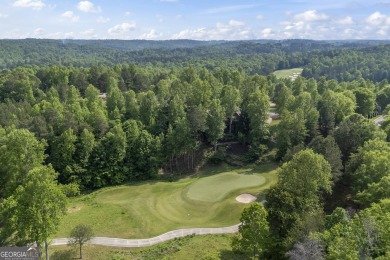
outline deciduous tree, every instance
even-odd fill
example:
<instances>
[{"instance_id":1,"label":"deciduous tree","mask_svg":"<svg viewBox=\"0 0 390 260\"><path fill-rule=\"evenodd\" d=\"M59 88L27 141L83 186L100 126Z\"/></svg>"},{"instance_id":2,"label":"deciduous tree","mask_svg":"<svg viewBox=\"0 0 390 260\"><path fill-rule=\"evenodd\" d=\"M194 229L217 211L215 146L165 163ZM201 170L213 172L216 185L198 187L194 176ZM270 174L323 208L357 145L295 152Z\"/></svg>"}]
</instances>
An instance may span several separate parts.
<instances>
[{"instance_id":1,"label":"deciduous tree","mask_svg":"<svg viewBox=\"0 0 390 260\"><path fill-rule=\"evenodd\" d=\"M4 234L8 234L9 243L17 245L36 242L39 245L45 245L47 258L48 260L48 253L47 249L49 237L56 231L60 221L66 210L66 198L62 190L56 183L57 174L51 166L38 166L29 171L23 182L10 197L6 198L0 205L0 212L3 217L8 216L9 218L5 220L6 224L0 232Z\"/></svg>"},{"instance_id":2,"label":"deciduous tree","mask_svg":"<svg viewBox=\"0 0 390 260\"><path fill-rule=\"evenodd\" d=\"M80 224L76 226L71 230L70 235L71 240L69 242L70 244L74 244L79 246L80 259L83 259L82 252L82 246L89 241L90 241L93 236L94 235L91 227L87 225L81 224Z\"/></svg>"},{"instance_id":3,"label":"deciduous tree","mask_svg":"<svg viewBox=\"0 0 390 260\"><path fill-rule=\"evenodd\" d=\"M267 211L262 207L264 206L260 203L257 202L252 204L249 208L245 208L240 219L241 223L239 229L238 236L233 240L232 245L233 249L247 253L252 254L254 258L257 257L261 257L267 249L267 245L269 242L269 226L267 220Z\"/></svg>"}]
</instances>

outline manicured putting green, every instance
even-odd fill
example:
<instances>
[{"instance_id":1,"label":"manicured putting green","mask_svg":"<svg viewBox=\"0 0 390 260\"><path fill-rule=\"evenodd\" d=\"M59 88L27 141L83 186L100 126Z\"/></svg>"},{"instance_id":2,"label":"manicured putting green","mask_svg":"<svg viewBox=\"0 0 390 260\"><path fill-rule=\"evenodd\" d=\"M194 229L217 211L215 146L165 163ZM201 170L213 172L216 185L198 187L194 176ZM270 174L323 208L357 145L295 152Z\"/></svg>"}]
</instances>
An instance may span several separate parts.
<instances>
[{"instance_id":1,"label":"manicured putting green","mask_svg":"<svg viewBox=\"0 0 390 260\"><path fill-rule=\"evenodd\" d=\"M189 199L197 200L207 202L216 202L221 200L233 191L244 188L251 187L259 186L265 183L266 179L262 176L257 175L241 174L234 172L225 173L213 176L207 178L203 178L190 185L186 194Z\"/></svg>"}]
</instances>

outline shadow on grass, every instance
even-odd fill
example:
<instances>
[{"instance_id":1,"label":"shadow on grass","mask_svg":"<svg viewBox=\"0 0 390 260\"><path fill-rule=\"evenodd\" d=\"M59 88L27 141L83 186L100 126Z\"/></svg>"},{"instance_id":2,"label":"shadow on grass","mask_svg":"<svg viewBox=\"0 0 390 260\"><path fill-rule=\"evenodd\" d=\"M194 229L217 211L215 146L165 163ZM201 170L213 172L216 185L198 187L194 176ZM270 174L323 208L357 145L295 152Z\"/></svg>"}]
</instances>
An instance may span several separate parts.
<instances>
[{"instance_id":1,"label":"shadow on grass","mask_svg":"<svg viewBox=\"0 0 390 260\"><path fill-rule=\"evenodd\" d=\"M55 251L50 257L51 260L64 260L79 259L77 253L76 255L75 250L71 249L66 249L68 250L63 250Z\"/></svg>"},{"instance_id":2,"label":"shadow on grass","mask_svg":"<svg viewBox=\"0 0 390 260\"><path fill-rule=\"evenodd\" d=\"M237 253L231 250L224 250L220 251L220 259L225 260L241 260L250 259L247 255L239 253Z\"/></svg>"},{"instance_id":3,"label":"shadow on grass","mask_svg":"<svg viewBox=\"0 0 390 260\"><path fill-rule=\"evenodd\" d=\"M264 163L266 164L258 165L251 165L246 166L249 168L247 170L243 170L241 171L238 169L237 173L241 174L250 175L257 174L268 173L277 169L278 167L279 166L275 163Z\"/></svg>"}]
</instances>

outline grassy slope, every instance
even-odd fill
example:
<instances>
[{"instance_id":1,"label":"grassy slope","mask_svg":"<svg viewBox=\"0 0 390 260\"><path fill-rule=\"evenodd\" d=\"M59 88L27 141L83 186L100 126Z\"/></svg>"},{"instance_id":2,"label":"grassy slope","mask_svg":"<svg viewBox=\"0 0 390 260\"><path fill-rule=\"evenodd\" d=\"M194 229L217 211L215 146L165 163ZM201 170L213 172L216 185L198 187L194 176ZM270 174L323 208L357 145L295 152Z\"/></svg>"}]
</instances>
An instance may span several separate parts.
<instances>
[{"instance_id":1,"label":"grassy slope","mask_svg":"<svg viewBox=\"0 0 390 260\"><path fill-rule=\"evenodd\" d=\"M76 224L83 223L91 225L94 229L96 236L102 236L126 238L145 238L155 236L174 229L196 227L216 227L232 225L238 223L241 212L247 205L235 202L235 197L242 192L258 193L274 184L277 180L274 170L277 166L270 164L259 167L249 166L240 169L228 167L213 167L202 172L200 177L185 178L175 182L161 182L151 181L138 184L102 189L91 194L74 199L70 204L68 214L63 220L58 232L52 237L69 237L69 232ZM198 181L213 180L217 174L240 175L236 172L247 175L251 174L265 178L265 183L255 187L234 187L230 190L224 192L226 196L218 202L209 202L199 201L188 198L187 194L189 186ZM206 185L204 192L215 188L215 186ZM223 181L222 186L227 185Z\"/></svg>"},{"instance_id":2,"label":"grassy slope","mask_svg":"<svg viewBox=\"0 0 390 260\"><path fill-rule=\"evenodd\" d=\"M298 73L300 75L302 73L303 69L301 68L293 68L295 69L278 70L272 73L278 78L286 78L293 75L293 73Z\"/></svg>"},{"instance_id":3,"label":"grassy slope","mask_svg":"<svg viewBox=\"0 0 390 260\"><path fill-rule=\"evenodd\" d=\"M241 260L243 257L232 252L231 241L234 235L230 234L223 234L221 235L213 235L191 236L173 240L157 245L145 248L119 248L87 245L83 247L83 259L88 260L125 260L129 259L146 260L158 260L162 259L179 260L185 259L189 260L194 259L228 259L232 260L237 259ZM67 260L78 257L78 252L77 248L66 246L54 246L50 248L51 260Z\"/></svg>"}]
</instances>

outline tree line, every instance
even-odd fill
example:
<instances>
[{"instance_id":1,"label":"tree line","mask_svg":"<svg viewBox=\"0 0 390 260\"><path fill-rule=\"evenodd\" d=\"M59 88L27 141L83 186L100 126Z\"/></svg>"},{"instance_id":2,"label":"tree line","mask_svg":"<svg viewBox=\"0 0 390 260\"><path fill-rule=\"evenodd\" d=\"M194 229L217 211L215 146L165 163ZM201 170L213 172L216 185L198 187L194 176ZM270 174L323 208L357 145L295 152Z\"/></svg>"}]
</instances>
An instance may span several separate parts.
<instances>
[{"instance_id":1,"label":"tree line","mask_svg":"<svg viewBox=\"0 0 390 260\"><path fill-rule=\"evenodd\" d=\"M22 40L0 40L0 69L9 69L21 66L33 67L38 66L61 66L88 67L101 65L110 66L126 63L134 63L146 67L175 69L188 66L205 67L213 72L223 69L238 70L249 75L259 74L266 75L276 70L300 67L304 67L303 75L308 78L313 77L318 80L321 76L340 81L350 81L363 79L379 82L385 79L390 80L388 59L389 53L389 41L344 41L276 40L228 41L193 41L189 40L155 41L135 40L131 41L111 40L57 40L26 39Z\"/></svg>"}]
</instances>

